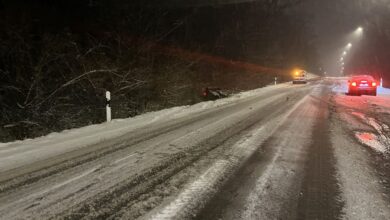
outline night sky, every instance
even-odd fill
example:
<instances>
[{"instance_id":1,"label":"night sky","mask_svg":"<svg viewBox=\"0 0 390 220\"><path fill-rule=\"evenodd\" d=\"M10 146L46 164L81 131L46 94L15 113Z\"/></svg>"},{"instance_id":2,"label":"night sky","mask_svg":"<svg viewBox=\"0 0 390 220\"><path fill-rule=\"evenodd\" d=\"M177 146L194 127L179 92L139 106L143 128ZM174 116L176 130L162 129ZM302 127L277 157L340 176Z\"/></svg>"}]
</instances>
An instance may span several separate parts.
<instances>
[{"instance_id":1,"label":"night sky","mask_svg":"<svg viewBox=\"0 0 390 220\"><path fill-rule=\"evenodd\" d=\"M366 58L380 56L375 60L385 60L388 55L390 36L390 2L387 0L306 0L299 1L301 3L294 10L300 11L309 24L315 31L319 57L322 71L332 75L341 75L339 59L345 47L348 43L352 43L353 47L345 58L345 63L346 67L345 74L364 73L369 73L375 69L387 69L378 71L385 75L389 74L390 67L379 66L378 61L365 61ZM235 4L243 2L252 2L252 0L216 0L212 1L196 0L185 1L173 0L167 0L165 4L174 7L213 6L228 4ZM354 36L353 33L359 27L363 27L365 31L364 35L359 37ZM379 37L383 41L378 45L372 42L377 42ZM279 1L282 3L288 1Z\"/></svg>"}]
</instances>

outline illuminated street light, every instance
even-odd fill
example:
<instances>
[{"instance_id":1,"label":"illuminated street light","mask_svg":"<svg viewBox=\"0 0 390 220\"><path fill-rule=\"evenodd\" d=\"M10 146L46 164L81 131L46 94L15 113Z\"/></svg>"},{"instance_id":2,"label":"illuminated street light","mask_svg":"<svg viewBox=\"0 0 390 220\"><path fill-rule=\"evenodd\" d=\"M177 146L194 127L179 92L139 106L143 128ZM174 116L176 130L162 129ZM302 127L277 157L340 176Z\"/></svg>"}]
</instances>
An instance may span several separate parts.
<instances>
[{"instance_id":1,"label":"illuminated street light","mask_svg":"<svg viewBox=\"0 0 390 220\"><path fill-rule=\"evenodd\" d=\"M352 44L350 43L348 43L347 48L346 46L347 50L350 50L352 46Z\"/></svg>"},{"instance_id":2,"label":"illuminated street light","mask_svg":"<svg viewBox=\"0 0 390 220\"><path fill-rule=\"evenodd\" d=\"M340 66L340 71L343 76L345 69L345 61L347 56L351 51L352 46L354 46L356 42L357 41L362 37L364 30L362 26L360 26L356 28L356 30L349 34L349 39L350 37L351 41L347 43L342 52L339 63L338 61L336 65Z\"/></svg>"},{"instance_id":3,"label":"illuminated street light","mask_svg":"<svg viewBox=\"0 0 390 220\"><path fill-rule=\"evenodd\" d=\"M356 35L361 35L362 34L364 29L362 27L358 27L355 32Z\"/></svg>"}]
</instances>

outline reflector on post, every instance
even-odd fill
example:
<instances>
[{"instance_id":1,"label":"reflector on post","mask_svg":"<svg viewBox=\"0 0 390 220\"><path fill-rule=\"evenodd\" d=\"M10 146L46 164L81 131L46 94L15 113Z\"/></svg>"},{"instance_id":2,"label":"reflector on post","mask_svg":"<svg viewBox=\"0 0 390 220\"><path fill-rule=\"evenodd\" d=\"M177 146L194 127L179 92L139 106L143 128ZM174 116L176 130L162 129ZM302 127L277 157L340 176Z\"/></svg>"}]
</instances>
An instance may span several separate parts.
<instances>
[{"instance_id":1,"label":"reflector on post","mask_svg":"<svg viewBox=\"0 0 390 220\"><path fill-rule=\"evenodd\" d=\"M111 98L110 93L109 91L106 91L106 118L107 122L110 122L111 120L111 111L110 102Z\"/></svg>"}]
</instances>

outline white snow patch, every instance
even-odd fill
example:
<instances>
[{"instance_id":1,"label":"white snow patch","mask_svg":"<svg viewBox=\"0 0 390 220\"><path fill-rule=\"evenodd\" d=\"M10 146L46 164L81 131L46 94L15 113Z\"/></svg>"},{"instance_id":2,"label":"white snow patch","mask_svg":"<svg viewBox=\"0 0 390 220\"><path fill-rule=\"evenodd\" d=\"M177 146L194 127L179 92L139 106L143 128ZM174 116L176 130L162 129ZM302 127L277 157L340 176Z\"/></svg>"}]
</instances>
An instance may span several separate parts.
<instances>
[{"instance_id":1,"label":"white snow patch","mask_svg":"<svg viewBox=\"0 0 390 220\"><path fill-rule=\"evenodd\" d=\"M355 135L359 142L374 149L376 151L381 153L385 153L388 149L390 146L390 138L386 136L389 129L389 128L386 124L382 124L375 119L370 117L368 117L362 113L358 112L352 112L352 116L353 115L361 119L370 126L376 130L379 135L379 136L376 135L371 133L365 132L355 132Z\"/></svg>"},{"instance_id":2,"label":"white snow patch","mask_svg":"<svg viewBox=\"0 0 390 220\"><path fill-rule=\"evenodd\" d=\"M383 134L383 128L374 118L368 117L367 120L368 124L372 126L374 128L381 134Z\"/></svg>"},{"instance_id":3,"label":"white snow patch","mask_svg":"<svg viewBox=\"0 0 390 220\"><path fill-rule=\"evenodd\" d=\"M166 219L177 219L184 218L187 216L192 216L190 212L198 206L198 202L212 193L216 191L216 185L224 180L224 176L227 175L228 170L226 168L231 166L230 162L226 160L219 160L195 181L191 184L173 201L170 204L157 214L151 217L151 219L157 219L155 220Z\"/></svg>"},{"instance_id":4,"label":"white snow patch","mask_svg":"<svg viewBox=\"0 0 390 220\"><path fill-rule=\"evenodd\" d=\"M361 119L366 121L366 118L364 114L363 113L354 111L355 112L350 113L353 115Z\"/></svg>"},{"instance_id":5,"label":"white snow patch","mask_svg":"<svg viewBox=\"0 0 390 220\"><path fill-rule=\"evenodd\" d=\"M308 73L307 72L306 77L308 80L317 79L321 77L317 75L312 73Z\"/></svg>"},{"instance_id":6,"label":"white snow patch","mask_svg":"<svg viewBox=\"0 0 390 220\"><path fill-rule=\"evenodd\" d=\"M385 95L390 95L390 88L378 87L377 90L378 94Z\"/></svg>"},{"instance_id":7,"label":"white snow patch","mask_svg":"<svg viewBox=\"0 0 390 220\"><path fill-rule=\"evenodd\" d=\"M378 137L374 134L366 132L356 132L355 135L359 142L365 145L370 147L376 151L381 153L385 153L387 150L386 146L385 146L380 142Z\"/></svg>"},{"instance_id":8,"label":"white snow patch","mask_svg":"<svg viewBox=\"0 0 390 220\"><path fill-rule=\"evenodd\" d=\"M131 154L127 156L119 159L114 162L114 164L116 164L126 160L132 157L136 156L136 154Z\"/></svg>"}]
</instances>

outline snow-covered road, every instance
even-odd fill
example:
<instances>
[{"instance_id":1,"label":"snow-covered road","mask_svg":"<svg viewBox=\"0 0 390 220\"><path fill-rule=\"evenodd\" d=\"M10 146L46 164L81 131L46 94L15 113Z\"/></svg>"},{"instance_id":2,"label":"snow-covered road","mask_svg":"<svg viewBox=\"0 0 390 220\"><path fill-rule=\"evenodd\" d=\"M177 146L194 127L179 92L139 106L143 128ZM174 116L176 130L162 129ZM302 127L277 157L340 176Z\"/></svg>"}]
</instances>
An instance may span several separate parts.
<instances>
[{"instance_id":1,"label":"snow-covered road","mask_svg":"<svg viewBox=\"0 0 390 220\"><path fill-rule=\"evenodd\" d=\"M0 219L137 219L368 219L390 219L390 161L388 152L390 147L390 97L387 89L381 89L378 97L350 97L343 94L345 80L333 78L313 81L306 85L281 84L239 94L226 99L154 112L129 119L116 120L112 123L92 126L52 134L36 139L0 144Z\"/></svg>"}]
</instances>

